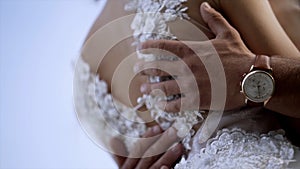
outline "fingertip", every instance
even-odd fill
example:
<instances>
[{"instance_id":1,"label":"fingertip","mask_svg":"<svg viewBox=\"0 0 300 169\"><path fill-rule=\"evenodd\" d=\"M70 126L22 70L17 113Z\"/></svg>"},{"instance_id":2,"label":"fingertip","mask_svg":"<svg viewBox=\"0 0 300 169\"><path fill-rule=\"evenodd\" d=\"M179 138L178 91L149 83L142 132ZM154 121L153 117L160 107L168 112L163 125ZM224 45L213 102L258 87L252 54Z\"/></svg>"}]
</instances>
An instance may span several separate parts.
<instances>
[{"instance_id":1,"label":"fingertip","mask_svg":"<svg viewBox=\"0 0 300 169\"><path fill-rule=\"evenodd\" d=\"M170 169L168 167L164 165L163 167L162 165L160 169Z\"/></svg>"},{"instance_id":2,"label":"fingertip","mask_svg":"<svg viewBox=\"0 0 300 169\"><path fill-rule=\"evenodd\" d=\"M201 8L205 10L208 10L212 7L208 4L210 3L204 2L201 4Z\"/></svg>"},{"instance_id":3,"label":"fingertip","mask_svg":"<svg viewBox=\"0 0 300 169\"><path fill-rule=\"evenodd\" d=\"M207 23L208 17L208 13L211 8L211 7L207 2L203 2L200 7L200 12L204 21Z\"/></svg>"}]
</instances>

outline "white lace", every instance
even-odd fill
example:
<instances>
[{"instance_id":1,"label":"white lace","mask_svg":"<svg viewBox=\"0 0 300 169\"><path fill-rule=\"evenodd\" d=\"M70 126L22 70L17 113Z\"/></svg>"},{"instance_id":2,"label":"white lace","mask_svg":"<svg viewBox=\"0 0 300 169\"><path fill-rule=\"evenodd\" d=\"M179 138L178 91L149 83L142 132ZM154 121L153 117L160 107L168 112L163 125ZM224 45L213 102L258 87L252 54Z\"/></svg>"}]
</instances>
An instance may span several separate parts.
<instances>
[{"instance_id":1,"label":"white lace","mask_svg":"<svg viewBox=\"0 0 300 169\"><path fill-rule=\"evenodd\" d=\"M284 132L283 130L268 132L270 133L260 135L252 133L248 133L240 129L226 129L220 130L215 137L209 140L204 148L193 147L193 151L189 154L188 160L182 159L175 167L175 169L238 169L256 169L260 168L269 169L279 169L288 168L289 163L294 161L294 147L283 136ZM197 144L198 138L193 141Z\"/></svg>"},{"instance_id":2,"label":"white lace","mask_svg":"<svg viewBox=\"0 0 300 169\"><path fill-rule=\"evenodd\" d=\"M137 13L131 25L131 27L134 32L135 44L141 43L147 40L168 39L172 40L177 39L170 31L167 23L174 21L177 19L189 19L188 15L185 12L189 9L181 4L188 0L132 0L125 6L125 10L132 10L137 12ZM171 114L165 112L156 106L158 102L163 98L146 95L142 96L144 97L139 98L138 103L145 104L148 110L150 110L152 116L160 126L164 129L168 128L172 124L177 130L177 135L181 138L183 138L183 144L186 149L189 150L191 149L190 144L191 138L195 131L191 128L196 124L197 124L203 120L202 116L198 110L192 111L184 111L176 113ZM177 58L173 56L169 56L153 54L143 54L137 51L139 59L142 59L146 61L161 60L176 60Z\"/></svg>"},{"instance_id":3,"label":"white lace","mask_svg":"<svg viewBox=\"0 0 300 169\"><path fill-rule=\"evenodd\" d=\"M156 120L165 129L169 127L174 122L174 126L178 131L178 136L185 137L183 141L186 148L190 150L190 142L191 138L194 133L191 129L193 125L199 122L202 118L198 111L180 112L174 115L173 116L155 107L157 98L150 96L145 96L139 99L139 105L135 108L131 108L127 107L113 99L111 94L108 93L107 84L105 81L101 80L99 76L90 72L89 65L83 61L81 57L80 57L76 66L74 84L75 105L78 113L84 116L85 124L90 124L89 128L98 131L100 135L100 139L105 146L109 146L109 142L111 138L117 136L124 140L124 141L129 151L132 147L136 138L140 137L146 130L146 126L143 121L139 118L136 111L140 107L144 104L150 109L151 113ZM176 37L172 35L166 23L178 19L189 18L185 12L188 9L182 5L182 2L186 2L186 0L131 0L125 7L126 10L135 10L137 13L131 26L134 31L134 35L137 44L150 39L176 39ZM139 56L146 60L151 60L150 55L144 55L140 54ZM161 59L171 59L171 57L161 56ZM152 59L157 59L158 56L153 56Z\"/></svg>"},{"instance_id":4,"label":"white lace","mask_svg":"<svg viewBox=\"0 0 300 169\"><path fill-rule=\"evenodd\" d=\"M76 67L74 81L74 94L75 100L74 100L76 108L78 115L85 118L80 118L81 122L93 126L83 126L86 127L91 127L100 135L100 139L104 145L101 145L109 147L111 138L117 136L123 140L128 150L132 149L134 143L136 139L134 138L138 138L146 131L146 126L142 120L138 117L136 113L136 109L125 106L115 100L113 100L112 95L108 93L107 84L105 81L101 80L99 76L94 74L90 72L90 68L88 64L83 61L81 57L78 60Z\"/></svg>"},{"instance_id":5,"label":"white lace","mask_svg":"<svg viewBox=\"0 0 300 169\"><path fill-rule=\"evenodd\" d=\"M176 39L176 37L172 35L167 25L167 23L175 20L179 18L181 19L185 18L189 18L186 12L188 8L183 6L182 3L188 0L132 0L125 6L125 10L133 11L137 12L134 20L131 25L131 27L134 31L134 36L138 42L143 42L147 40L153 39Z\"/></svg>"},{"instance_id":6,"label":"white lace","mask_svg":"<svg viewBox=\"0 0 300 169\"><path fill-rule=\"evenodd\" d=\"M89 65L83 61L80 57L75 69L74 87L75 105L79 116L85 117L80 119L82 123L87 124L99 135L104 145L109 146L110 138L117 136L123 139L128 150L131 150L134 145L135 139L141 136L146 131L146 126L143 121L139 118L136 111L139 106L145 104L150 111L155 120L165 129L172 124L178 131L178 136L184 137L183 142L186 149L192 150L187 159L183 159L176 165L175 169L195 169L202 168L206 169L217 168L231 169L240 168L262 168L273 169L286 168L293 159L294 153L293 147L283 136L282 131L272 132L265 135L260 135L249 133L239 129L228 130L224 129L218 132L216 136L208 141L205 147L201 149L197 147L198 137L194 136L194 143L191 149L190 142L195 131L191 130L192 126L200 122L203 118L198 111L180 112L173 114L168 114L155 106L159 98L145 95L138 100L139 105L135 108L131 108L127 107L113 99L111 94L108 93L107 84L105 81L101 80L99 76L90 72ZM134 10L138 12L131 26L134 31L134 35L137 44L146 40L153 39L176 39L168 27L167 22L171 22L177 19L188 19L188 15L184 12L188 9L181 4L187 0L131 0L125 7L126 10ZM139 54L140 58L145 60L168 59L173 59L163 56L145 55Z\"/></svg>"}]
</instances>

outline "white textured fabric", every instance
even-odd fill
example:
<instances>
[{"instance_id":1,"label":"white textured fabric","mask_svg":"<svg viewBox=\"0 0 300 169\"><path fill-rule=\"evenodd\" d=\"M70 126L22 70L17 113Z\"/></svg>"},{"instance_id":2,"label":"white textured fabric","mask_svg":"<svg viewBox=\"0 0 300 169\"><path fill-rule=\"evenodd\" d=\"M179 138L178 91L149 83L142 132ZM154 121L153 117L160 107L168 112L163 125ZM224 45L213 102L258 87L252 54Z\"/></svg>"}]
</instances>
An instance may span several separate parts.
<instances>
[{"instance_id":1,"label":"white textured fabric","mask_svg":"<svg viewBox=\"0 0 300 169\"><path fill-rule=\"evenodd\" d=\"M184 144L187 149L192 149L187 160L182 160L176 167L177 169L186 168L192 169L207 168L207 169L214 168L232 169L241 168L266 168L273 169L286 168L294 157L294 147L283 137L283 131L274 131L264 135L260 135L246 132L241 129L223 129L213 138L208 140L205 147L201 148L199 143L201 139L196 135L193 139L193 147L191 148L188 143L193 135L194 130L191 130L184 140ZM131 26L134 31L134 36L136 39L136 43L140 43L150 39L176 39L168 27L168 22L176 21L176 19L189 19L186 13L187 9L182 4L186 0L133 0L124 8L138 12ZM143 96L145 102L147 107L158 122L164 127L166 121L173 121L180 137L185 134L196 122L197 118L202 117L198 112L180 112L175 115L168 114L158 109L155 104L160 98L148 96ZM139 58L147 61L168 59L173 61L173 58L148 54L147 55L139 54Z\"/></svg>"},{"instance_id":2,"label":"white textured fabric","mask_svg":"<svg viewBox=\"0 0 300 169\"><path fill-rule=\"evenodd\" d=\"M131 25L131 27L134 32L135 44L141 43L147 40L153 40L164 39L173 40L178 39L170 31L167 23L175 21L178 19L189 19L188 15L185 12L189 9L181 4L188 0L132 0L125 6L125 10L129 10L134 11L137 13ZM168 128L172 124L178 130L177 135L181 138L183 138L183 144L186 149L191 149L190 144L191 138L195 131L191 128L196 124L202 122L203 118L201 114L198 110L184 111L179 112L171 114L165 112L156 106L158 101L165 98L154 96L144 95L143 97L139 98L138 102L142 104L144 103L150 112L152 116L160 125L164 129ZM175 56L155 54L143 54L137 51L139 59L142 59L146 61L161 60L174 60L178 59Z\"/></svg>"},{"instance_id":3,"label":"white textured fabric","mask_svg":"<svg viewBox=\"0 0 300 169\"><path fill-rule=\"evenodd\" d=\"M81 57L80 57L77 63L75 72L74 83L74 94L75 100L74 100L77 112L80 120L83 126L90 136L94 138L91 139L97 139L103 144L100 146L105 146L107 149L110 145L109 143L111 138L117 136L124 140L126 146L128 150L132 149L135 140L141 136L145 131L146 127L143 121L138 117L136 113L136 109L127 107L123 105L115 100L113 100L112 95L108 93L107 84L105 81L101 80L99 76L92 73L90 71L89 65L83 61ZM93 137L95 134L97 138Z\"/></svg>"},{"instance_id":4,"label":"white textured fabric","mask_svg":"<svg viewBox=\"0 0 300 169\"><path fill-rule=\"evenodd\" d=\"M294 148L283 136L282 131L271 132L265 135L260 135L252 133L248 133L240 129L224 129L218 132L216 136L208 141L205 147L200 147L198 135L194 136L195 132L190 128L203 119L199 111L179 112L171 115L163 111L156 107L156 103L160 98L145 95L137 100L140 105L145 104L150 111L155 120L164 128L168 127L172 124L178 131L178 136L184 137L183 142L186 149L191 150L187 159L183 159L176 165L176 169L221 168L227 169L234 168L267 168L274 169L287 167L289 163L293 161L294 155ZM126 145L129 150L133 147L134 141L133 137L137 138L146 131L146 127L137 115L136 108L129 108L116 101L113 101L112 96L107 91L107 84L96 75L90 72L89 66L80 58L77 64L74 82L75 104L81 123L85 126L98 129L94 135L100 135L99 138L107 147L112 136L119 136L124 140ZM124 9L138 12L131 26L134 32L134 36L136 40L136 44L151 39L177 39L170 31L167 23L175 21L178 19L189 19L186 13L187 8L181 4L187 0L131 0ZM140 59L149 60L172 59L172 57L139 54ZM190 142L193 137L193 147L191 147Z\"/></svg>"},{"instance_id":5,"label":"white textured fabric","mask_svg":"<svg viewBox=\"0 0 300 169\"><path fill-rule=\"evenodd\" d=\"M266 134L260 134L248 133L240 129L235 128L233 129L224 129L219 131L215 137L209 140L204 148L197 147L198 140L196 135L194 139L195 145L187 160L183 158L180 163L176 165L175 169L237 169L256 169L260 168L269 169L278 169L289 168L288 163L295 162L294 157L294 151L295 147L288 142L283 136L284 132L283 130L273 131Z\"/></svg>"}]
</instances>

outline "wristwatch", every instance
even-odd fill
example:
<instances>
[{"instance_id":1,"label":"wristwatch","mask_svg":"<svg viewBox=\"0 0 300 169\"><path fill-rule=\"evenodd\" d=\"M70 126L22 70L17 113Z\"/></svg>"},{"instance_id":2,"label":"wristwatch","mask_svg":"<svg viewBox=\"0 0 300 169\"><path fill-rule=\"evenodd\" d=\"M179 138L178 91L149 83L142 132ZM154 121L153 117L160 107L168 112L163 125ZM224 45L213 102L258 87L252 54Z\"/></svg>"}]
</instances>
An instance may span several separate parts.
<instances>
[{"instance_id":1,"label":"wristwatch","mask_svg":"<svg viewBox=\"0 0 300 169\"><path fill-rule=\"evenodd\" d=\"M241 82L241 92L244 94L245 98L245 103L249 106L265 106L272 96L274 92L275 87L275 83L274 79L272 75L272 69L270 65L270 59L268 56L262 55L257 55L255 59L254 65L252 65L250 70L249 73L248 73L243 76L243 80Z\"/></svg>"}]
</instances>

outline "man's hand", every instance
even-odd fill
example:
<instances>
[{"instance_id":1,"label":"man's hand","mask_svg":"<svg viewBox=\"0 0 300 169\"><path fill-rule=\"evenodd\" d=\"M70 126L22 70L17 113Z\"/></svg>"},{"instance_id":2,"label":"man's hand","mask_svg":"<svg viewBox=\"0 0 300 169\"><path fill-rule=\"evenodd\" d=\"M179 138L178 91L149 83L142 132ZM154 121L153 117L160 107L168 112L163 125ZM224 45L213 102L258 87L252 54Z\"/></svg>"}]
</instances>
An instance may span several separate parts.
<instances>
[{"instance_id":1,"label":"man's hand","mask_svg":"<svg viewBox=\"0 0 300 169\"><path fill-rule=\"evenodd\" d=\"M176 161L180 158L183 153L183 148L182 144L178 143L180 139L176 136L176 130L172 127L167 130L168 131L163 132L159 126L155 126L148 129L144 136L134 144L134 148L128 153L123 142L116 138L111 140L111 146L115 154L113 156L119 167L123 169L142 169L146 168L155 169L164 169L173 167ZM170 148L173 144L174 146Z\"/></svg>"},{"instance_id":2,"label":"man's hand","mask_svg":"<svg viewBox=\"0 0 300 169\"><path fill-rule=\"evenodd\" d=\"M152 41L147 41L141 45L141 52L145 54L150 53L155 49L159 49L165 51L170 52L181 59L178 61L161 61L141 62L136 64L136 70L147 76L173 76L175 80L171 80L155 83L146 83L141 86L141 92L148 94L157 89L163 91L167 96L181 94L181 98L170 101L162 101L160 105L168 112L177 112L180 110L198 108L192 106L200 105L200 109L209 110L207 109L218 110L222 109L221 104L213 104L217 107L211 107L212 90L212 86L218 83L224 83L228 87L224 87L226 94L226 102L225 109L230 110L242 107L244 104L244 96L240 92L240 81L242 80L243 74L248 72L255 59L255 55L247 49L240 37L239 33L216 11L208 5L208 3L201 4L201 14L204 20L215 35L215 39L199 42L186 42L162 40ZM215 70L221 70L225 73L226 79L219 79L220 73L222 73ZM213 72L208 72L206 68L212 68ZM199 90L200 96L200 100L198 95L194 93ZM221 64L215 64L220 59Z\"/></svg>"}]
</instances>

